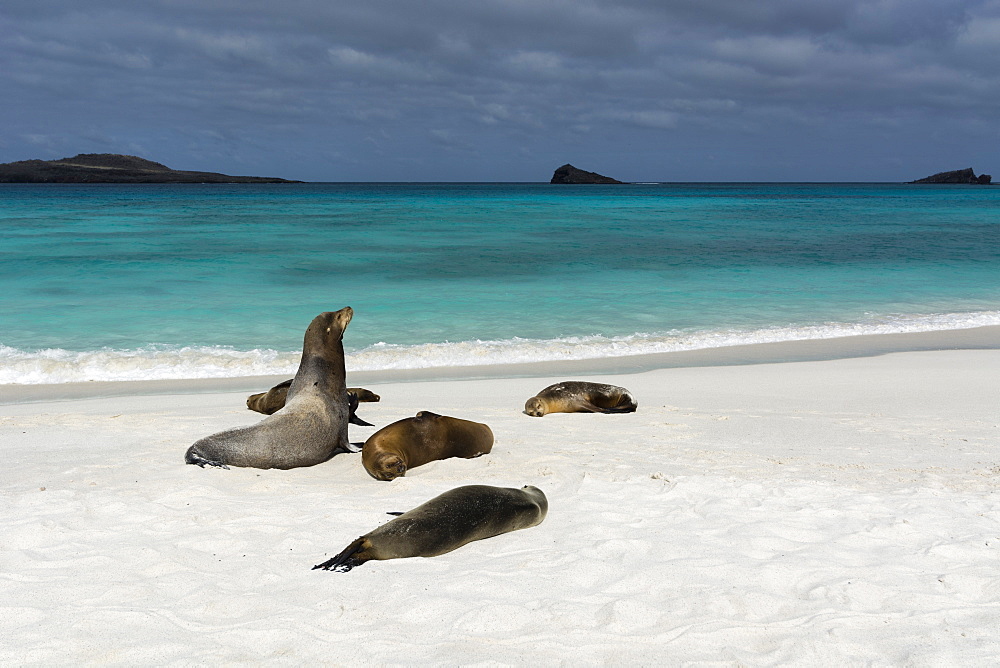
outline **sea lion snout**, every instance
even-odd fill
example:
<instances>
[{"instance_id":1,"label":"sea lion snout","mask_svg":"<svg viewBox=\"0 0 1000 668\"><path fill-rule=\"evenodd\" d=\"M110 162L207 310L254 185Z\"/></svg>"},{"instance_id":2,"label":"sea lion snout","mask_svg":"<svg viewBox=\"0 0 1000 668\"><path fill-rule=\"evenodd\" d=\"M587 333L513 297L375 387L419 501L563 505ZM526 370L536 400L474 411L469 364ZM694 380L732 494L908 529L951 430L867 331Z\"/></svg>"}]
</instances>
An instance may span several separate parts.
<instances>
[{"instance_id":1,"label":"sea lion snout","mask_svg":"<svg viewBox=\"0 0 1000 668\"><path fill-rule=\"evenodd\" d=\"M396 478L405 476L407 467L402 458L394 455L381 457L369 473L378 480L390 481Z\"/></svg>"}]
</instances>

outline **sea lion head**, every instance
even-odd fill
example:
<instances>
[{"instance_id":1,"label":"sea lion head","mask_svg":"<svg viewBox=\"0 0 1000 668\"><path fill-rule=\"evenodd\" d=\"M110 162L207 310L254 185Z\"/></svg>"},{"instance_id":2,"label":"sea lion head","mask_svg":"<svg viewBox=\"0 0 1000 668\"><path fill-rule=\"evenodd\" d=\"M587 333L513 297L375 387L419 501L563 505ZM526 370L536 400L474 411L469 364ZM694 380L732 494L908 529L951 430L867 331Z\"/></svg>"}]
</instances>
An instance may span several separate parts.
<instances>
[{"instance_id":1,"label":"sea lion head","mask_svg":"<svg viewBox=\"0 0 1000 668\"><path fill-rule=\"evenodd\" d=\"M545 403L541 399L536 396L528 399L525 405L525 413L530 416L539 417L544 416L547 412Z\"/></svg>"},{"instance_id":2,"label":"sea lion head","mask_svg":"<svg viewBox=\"0 0 1000 668\"><path fill-rule=\"evenodd\" d=\"M314 348L330 348L342 340L344 331L353 317L353 309L349 306L337 311L321 313L313 319L306 331L304 338L305 342L304 346Z\"/></svg>"},{"instance_id":3,"label":"sea lion head","mask_svg":"<svg viewBox=\"0 0 1000 668\"><path fill-rule=\"evenodd\" d=\"M398 477L404 476L406 471L406 464L402 457L393 453L385 453L378 457L370 467L369 472L374 478L384 481L390 481Z\"/></svg>"},{"instance_id":4,"label":"sea lion head","mask_svg":"<svg viewBox=\"0 0 1000 668\"><path fill-rule=\"evenodd\" d=\"M536 525L544 519L547 514L548 504L545 494L537 487L528 485L521 488L521 491L537 506L538 512L537 516L530 526Z\"/></svg>"}]
</instances>

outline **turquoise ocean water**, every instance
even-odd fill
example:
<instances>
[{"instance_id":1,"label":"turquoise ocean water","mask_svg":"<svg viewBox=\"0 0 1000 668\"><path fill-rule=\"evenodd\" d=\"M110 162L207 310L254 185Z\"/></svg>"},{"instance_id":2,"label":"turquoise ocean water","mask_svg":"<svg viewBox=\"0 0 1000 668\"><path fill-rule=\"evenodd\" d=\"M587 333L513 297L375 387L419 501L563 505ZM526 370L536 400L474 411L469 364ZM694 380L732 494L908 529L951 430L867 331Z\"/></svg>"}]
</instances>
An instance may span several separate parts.
<instances>
[{"instance_id":1,"label":"turquoise ocean water","mask_svg":"<svg viewBox=\"0 0 1000 668\"><path fill-rule=\"evenodd\" d=\"M0 383L55 383L75 381L215 377L292 373L305 327L316 313L351 305L356 315L345 337L349 370L390 369L595 358L745 343L885 332L923 331L1000 324L1000 188L879 184L643 184L620 186L551 186L547 184L298 184L290 185L0 185Z\"/></svg>"}]
</instances>

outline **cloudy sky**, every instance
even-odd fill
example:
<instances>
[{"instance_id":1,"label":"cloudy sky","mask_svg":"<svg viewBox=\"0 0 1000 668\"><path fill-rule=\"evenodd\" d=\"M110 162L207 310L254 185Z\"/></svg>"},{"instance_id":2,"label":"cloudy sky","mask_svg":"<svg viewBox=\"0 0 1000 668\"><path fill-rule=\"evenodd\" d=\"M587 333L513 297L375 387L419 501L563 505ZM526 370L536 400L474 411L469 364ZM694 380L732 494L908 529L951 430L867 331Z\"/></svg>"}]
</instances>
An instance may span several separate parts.
<instances>
[{"instance_id":1,"label":"cloudy sky","mask_svg":"<svg viewBox=\"0 0 1000 668\"><path fill-rule=\"evenodd\" d=\"M276 176L314 181L546 181L563 162L631 181L898 181L965 166L1000 176L1000 0L365 0L3 0L0 9L0 162L98 152L130 153L177 168Z\"/></svg>"}]
</instances>

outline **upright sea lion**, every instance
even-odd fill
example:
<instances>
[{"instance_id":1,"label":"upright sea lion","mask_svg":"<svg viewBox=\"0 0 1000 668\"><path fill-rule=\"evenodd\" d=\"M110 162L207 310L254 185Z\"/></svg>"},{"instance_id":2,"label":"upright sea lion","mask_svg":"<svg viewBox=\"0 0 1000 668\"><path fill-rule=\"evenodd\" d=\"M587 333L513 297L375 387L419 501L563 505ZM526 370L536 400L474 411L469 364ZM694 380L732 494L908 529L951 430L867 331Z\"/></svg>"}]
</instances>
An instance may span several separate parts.
<instances>
[{"instance_id":1,"label":"upright sea lion","mask_svg":"<svg viewBox=\"0 0 1000 668\"><path fill-rule=\"evenodd\" d=\"M294 379L289 379L273 387L266 392L254 394L248 397L246 402L248 409L254 411L268 415L275 413L285 405L287 393ZM347 392L356 396L358 402L380 402L380 396L364 388L347 388Z\"/></svg>"},{"instance_id":2,"label":"upright sea lion","mask_svg":"<svg viewBox=\"0 0 1000 668\"><path fill-rule=\"evenodd\" d=\"M382 560L420 556L429 557L445 554L470 542L537 525L542 522L547 512L547 499L541 490L533 486L526 486L520 489L477 485L469 485L450 490L401 515L382 526L358 538L337 555L313 568L345 572L370 560Z\"/></svg>"},{"instance_id":3,"label":"upright sea lion","mask_svg":"<svg viewBox=\"0 0 1000 668\"><path fill-rule=\"evenodd\" d=\"M525 403L525 412L530 416L541 417L548 413L566 412L624 413L637 411L637 402L628 390L618 386L581 381L565 381L548 386Z\"/></svg>"},{"instance_id":4,"label":"upright sea lion","mask_svg":"<svg viewBox=\"0 0 1000 668\"><path fill-rule=\"evenodd\" d=\"M185 460L188 464L286 469L322 463L339 451L349 451L347 428L349 413L349 404L345 381L343 334L354 313L349 306L338 311L322 313L314 318L305 332L301 362L287 394L287 402L284 409L254 425L226 430L199 440L188 449Z\"/></svg>"},{"instance_id":5,"label":"upright sea lion","mask_svg":"<svg viewBox=\"0 0 1000 668\"><path fill-rule=\"evenodd\" d=\"M453 457L473 458L490 452L494 442L493 433L487 425L421 410L415 417L403 419L386 426L373 434L365 443L362 449L362 463L370 475L376 479L388 481L404 475L407 470L437 460Z\"/></svg>"}]
</instances>

